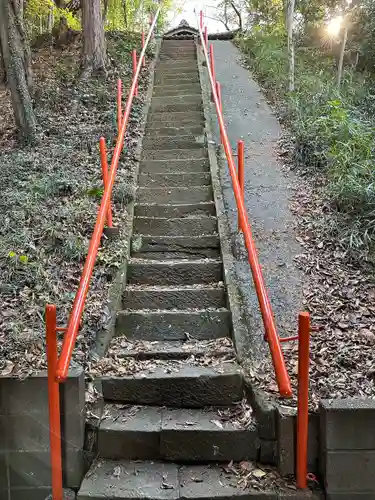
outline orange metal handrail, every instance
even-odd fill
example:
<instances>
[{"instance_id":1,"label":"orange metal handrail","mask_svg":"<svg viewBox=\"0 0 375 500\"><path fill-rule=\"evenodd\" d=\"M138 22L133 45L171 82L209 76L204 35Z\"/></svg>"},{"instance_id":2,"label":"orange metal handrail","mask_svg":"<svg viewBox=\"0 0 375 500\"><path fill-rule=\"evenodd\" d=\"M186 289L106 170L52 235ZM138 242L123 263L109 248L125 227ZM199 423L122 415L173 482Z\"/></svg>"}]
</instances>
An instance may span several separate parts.
<instances>
[{"instance_id":1,"label":"orange metal handrail","mask_svg":"<svg viewBox=\"0 0 375 500\"><path fill-rule=\"evenodd\" d=\"M71 359L77 336L94 267L107 215L119 160L123 145L126 130L131 110L133 99L136 92L138 79L142 64L142 60L144 56L158 17L160 10L160 6L155 15L143 48L140 55L133 79L117 140L112 159L107 181L102 198L88 252L79 285L73 305L56 370L56 380L61 381L66 380Z\"/></svg>"},{"instance_id":2,"label":"orange metal handrail","mask_svg":"<svg viewBox=\"0 0 375 500\"><path fill-rule=\"evenodd\" d=\"M217 92L217 84L212 73L209 61L208 54L203 31L203 25L202 14L197 21L201 44L205 59L218 119L222 144L226 155L232 182L234 194L237 205L239 219L241 223L250 266L261 312L265 330L270 349L273 364L280 395L286 397L291 397L292 393L290 381L274 319L271 305L267 292L252 233L247 212L242 195L231 147L226 130L222 112L220 98Z\"/></svg>"}]
</instances>

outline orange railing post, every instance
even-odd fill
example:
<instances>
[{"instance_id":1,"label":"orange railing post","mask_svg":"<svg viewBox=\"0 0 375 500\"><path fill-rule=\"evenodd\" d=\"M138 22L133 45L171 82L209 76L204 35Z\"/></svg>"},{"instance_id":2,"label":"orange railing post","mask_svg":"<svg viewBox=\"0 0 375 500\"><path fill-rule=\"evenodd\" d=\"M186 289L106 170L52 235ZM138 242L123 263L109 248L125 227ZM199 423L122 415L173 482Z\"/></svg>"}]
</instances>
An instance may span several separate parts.
<instances>
[{"instance_id":1,"label":"orange railing post","mask_svg":"<svg viewBox=\"0 0 375 500\"><path fill-rule=\"evenodd\" d=\"M133 79L135 75L136 74L137 64L137 56L136 49L133 49L132 53L133 65ZM138 96L138 85L136 82L136 85L134 95L137 96Z\"/></svg>"},{"instance_id":2,"label":"orange railing post","mask_svg":"<svg viewBox=\"0 0 375 500\"><path fill-rule=\"evenodd\" d=\"M310 316L306 311L299 314L298 336L299 340L298 351L298 396L297 419L297 450L296 469L297 487L304 490L307 486L307 471L308 449L308 405L309 383L309 370Z\"/></svg>"},{"instance_id":3,"label":"orange railing post","mask_svg":"<svg viewBox=\"0 0 375 500\"><path fill-rule=\"evenodd\" d=\"M244 152L244 142L243 140L239 140L237 145L238 161L238 180L243 201L244 201L244 161L245 157ZM240 214L238 214L238 230L242 230L243 225L242 220Z\"/></svg>"},{"instance_id":4,"label":"orange railing post","mask_svg":"<svg viewBox=\"0 0 375 500\"><path fill-rule=\"evenodd\" d=\"M223 113L222 102L221 91L221 87L219 82L217 80L216 82L216 90L219 106L221 114ZM221 128L219 127L220 128L220 132L221 142L223 145L223 136Z\"/></svg>"},{"instance_id":5,"label":"orange railing post","mask_svg":"<svg viewBox=\"0 0 375 500\"><path fill-rule=\"evenodd\" d=\"M222 112L222 106L220 92L220 87L215 86L215 82L210 68L207 49L205 46L203 33L197 19L199 30L200 41L202 45L205 60L216 110L224 150L227 160L235 198L239 215L242 221L245 244L248 254L248 259L250 266L261 313L273 364L280 395L284 397L291 397L292 393L291 385L284 358L279 337L277 332L271 304L269 299L257 253L248 216L239 185L236 166L233 157L232 147L229 141Z\"/></svg>"},{"instance_id":6,"label":"orange railing post","mask_svg":"<svg viewBox=\"0 0 375 500\"><path fill-rule=\"evenodd\" d=\"M145 38L145 34L143 30L141 36L142 49L144 48ZM143 56L142 61L142 66L145 67L145 56Z\"/></svg>"},{"instance_id":7,"label":"orange railing post","mask_svg":"<svg viewBox=\"0 0 375 500\"><path fill-rule=\"evenodd\" d=\"M63 500L62 469L61 429L60 410L60 403L59 384L55 379L58 358L57 343L56 316L56 305L47 305L45 310L46 330L46 344L48 372L48 391L49 413L50 456L51 460L52 492L52 496L53 500Z\"/></svg>"},{"instance_id":8,"label":"orange railing post","mask_svg":"<svg viewBox=\"0 0 375 500\"><path fill-rule=\"evenodd\" d=\"M207 26L205 26L204 33L204 38L207 51L208 49L208 30Z\"/></svg>"},{"instance_id":9,"label":"orange railing post","mask_svg":"<svg viewBox=\"0 0 375 500\"><path fill-rule=\"evenodd\" d=\"M118 78L117 91L117 122L118 134L121 128L122 110L122 80Z\"/></svg>"},{"instance_id":10,"label":"orange railing post","mask_svg":"<svg viewBox=\"0 0 375 500\"><path fill-rule=\"evenodd\" d=\"M200 29L203 30L203 12L204 11L200 10Z\"/></svg>"},{"instance_id":11,"label":"orange railing post","mask_svg":"<svg viewBox=\"0 0 375 500\"><path fill-rule=\"evenodd\" d=\"M211 44L209 49L210 51L210 67L213 80L215 86L216 88L216 76L215 71L214 52L214 47L212 43ZM211 100L214 101L213 95L211 92Z\"/></svg>"},{"instance_id":12,"label":"orange railing post","mask_svg":"<svg viewBox=\"0 0 375 500\"><path fill-rule=\"evenodd\" d=\"M105 142L105 138L104 137L100 137L99 145L101 161L102 175L104 189L107 189L106 188L108 184L108 169L107 154ZM107 214L107 226L110 228L114 227L113 226L111 202L108 207ZM121 118L120 116L120 120L121 122Z\"/></svg>"}]
</instances>

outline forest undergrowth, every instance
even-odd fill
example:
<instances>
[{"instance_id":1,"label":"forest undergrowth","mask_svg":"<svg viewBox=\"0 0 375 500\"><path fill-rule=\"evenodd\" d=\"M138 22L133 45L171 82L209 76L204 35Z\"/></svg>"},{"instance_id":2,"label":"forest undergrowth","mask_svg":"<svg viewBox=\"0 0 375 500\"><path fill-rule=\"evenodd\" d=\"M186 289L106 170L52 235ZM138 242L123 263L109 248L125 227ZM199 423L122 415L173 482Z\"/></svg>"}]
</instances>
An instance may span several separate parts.
<instances>
[{"instance_id":1,"label":"forest undergrowth","mask_svg":"<svg viewBox=\"0 0 375 500\"><path fill-rule=\"evenodd\" d=\"M44 308L47 303L57 304L59 326L66 324L82 270L103 190L99 152L99 137L105 136L110 161L116 138L116 95L117 79L122 78L124 104L132 77L131 49L140 47L140 38L121 32L108 32L107 36L108 72L83 81L79 78L81 41L79 35L68 45L58 49L45 45L33 50L32 61L35 88L34 101L39 127L36 144L22 146L18 144L11 109L10 94L5 90L0 90L0 103L5 114L0 133L0 145L2 152L2 195L0 199L0 295L2 312L0 322L0 375L27 376L45 367ZM121 232L117 239L104 239L98 255L74 359L84 365L89 358L96 335L109 322L108 292L114 277L126 253L127 204L134 198L136 159L134 155L140 133L139 129L149 72L146 65L140 77L140 93L134 102L113 193L113 220ZM154 49L150 48L148 62Z\"/></svg>"}]
</instances>

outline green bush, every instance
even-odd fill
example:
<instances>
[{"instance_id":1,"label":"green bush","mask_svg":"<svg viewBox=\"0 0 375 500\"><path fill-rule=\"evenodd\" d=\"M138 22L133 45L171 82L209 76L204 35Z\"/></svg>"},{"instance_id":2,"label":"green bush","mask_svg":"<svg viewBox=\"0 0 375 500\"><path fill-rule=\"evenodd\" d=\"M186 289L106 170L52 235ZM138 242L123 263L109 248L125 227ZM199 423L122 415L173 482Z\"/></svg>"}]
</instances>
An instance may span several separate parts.
<instances>
[{"instance_id":1,"label":"green bush","mask_svg":"<svg viewBox=\"0 0 375 500\"><path fill-rule=\"evenodd\" d=\"M275 33L259 30L252 33L250 37L239 40L239 45L247 57L249 65L262 85L271 92L273 97L281 103L281 115L287 122L295 139L295 147L294 156L297 163L312 171L319 169L327 174L327 194L337 212L337 221L342 223L340 229L340 238L352 247L363 248L375 244L375 189L374 185L375 145L375 123L373 117L375 102L370 85L370 75L346 70L340 90L336 84L336 66L333 59L325 55L317 48L297 47L296 52L296 92L288 93L288 63L285 37Z\"/></svg>"}]
</instances>

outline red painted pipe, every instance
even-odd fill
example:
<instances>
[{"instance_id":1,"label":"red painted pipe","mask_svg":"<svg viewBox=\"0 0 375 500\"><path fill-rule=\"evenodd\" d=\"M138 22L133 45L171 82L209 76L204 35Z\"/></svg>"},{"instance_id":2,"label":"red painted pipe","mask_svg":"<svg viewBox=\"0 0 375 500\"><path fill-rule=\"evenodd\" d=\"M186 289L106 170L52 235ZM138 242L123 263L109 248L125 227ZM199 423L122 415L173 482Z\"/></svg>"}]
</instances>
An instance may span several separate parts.
<instances>
[{"instance_id":1,"label":"red painted pipe","mask_svg":"<svg viewBox=\"0 0 375 500\"><path fill-rule=\"evenodd\" d=\"M52 494L53 500L63 500L62 469L61 429L60 410L60 403L59 384L55 379L58 358L57 343L56 320L56 305L46 305L45 313L46 327L46 342L48 375L48 392L49 414L49 425L50 447L52 485Z\"/></svg>"},{"instance_id":2,"label":"red painted pipe","mask_svg":"<svg viewBox=\"0 0 375 500\"><path fill-rule=\"evenodd\" d=\"M132 53L133 65L133 80L134 78L136 73L137 67L137 56L136 49L133 49ZM137 96L138 96L138 85L136 81L136 83L134 95Z\"/></svg>"},{"instance_id":3,"label":"red painted pipe","mask_svg":"<svg viewBox=\"0 0 375 500\"><path fill-rule=\"evenodd\" d=\"M225 153L227 158L229 171L231 176L233 189L239 215L243 223L243 231L245 243L248 253L248 258L251 270L264 325L265 330L270 349L273 364L280 395L286 397L291 397L292 393L290 381L276 328L271 305L267 292L252 233L247 212L242 198L231 147L227 134L221 109L219 97L215 87L215 82L210 69L207 50L204 44L204 40L201 28L199 34L206 62L220 129Z\"/></svg>"},{"instance_id":4,"label":"red painted pipe","mask_svg":"<svg viewBox=\"0 0 375 500\"><path fill-rule=\"evenodd\" d=\"M120 79L118 79L117 92L117 118L118 134L121 128L122 108L122 80Z\"/></svg>"},{"instance_id":5,"label":"red painted pipe","mask_svg":"<svg viewBox=\"0 0 375 500\"><path fill-rule=\"evenodd\" d=\"M220 112L222 115L223 111L222 106L221 87L219 82L217 80L216 82L216 93L217 95ZM223 136L221 128L220 130L221 144L223 144Z\"/></svg>"},{"instance_id":6,"label":"red painted pipe","mask_svg":"<svg viewBox=\"0 0 375 500\"><path fill-rule=\"evenodd\" d=\"M244 201L244 163L245 158L244 149L244 142L243 140L239 140L237 145L238 159L238 180L243 201ZM239 214L238 217L238 229L242 231L243 224Z\"/></svg>"},{"instance_id":7,"label":"red painted pipe","mask_svg":"<svg viewBox=\"0 0 375 500\"><path fill-rule=\"evenodd\" d=\"M207 26L205 26L204 33L204 37L205 41L206 49L208 49L208 30Z\"/></svg>"},{"instance_id":8,"label":"red painted pipe","mask_svg":"<svg viewBox=\"0 0 375 500\"><path fill-rule=\"evenodd\" d=\"M142 32L141 38L142 42L142 49L144 46L145 38L145 34L143 30ZM145 67L145 55L142 59L142 66Z\"/></svg>"},{"instance_id":9,"label":"red painted pipe","mask_svg":"<svg viewBox=\"0 0 375 500\"><path fill-rule=\"evenodd\" d=\"M214 52L214 47L212 43L211 44L209 48L210 52L210 67L213 80L216 89L216 76L215 71ZM211 100L214 101L212 92L211 95Z\"/></svg>"},{"instance_id":10,"label":"red painted pipe","mask_svg":"<svg viewBox=\"0 0 375 500\"><path fill-rule=\"evenodd\" d=\"M203 12L201 9L200 14L200 29L203 30Z\"/></svg>"},{"instance_id":11,"label":"red painted pipe","mask_svg":"<svg viewBox=\"0 0 375 500\"><path fill-rule=\"evenodd\" d=\"M102 172L103 184L105 190L108 184L108 170L107 153L106 148L105 141L104 137L100 137L99 145L100 149L101 164ZM114 227L113 226L111 202L108 207L107 216L107 226L110 228ZM121 121L121 116L120 119Z\"/></svg>"},{"instance_id":12,"label":"red painted pipe","mask_svg":"<svg viewBox=\"0 0 375 500\"><path fill-rule=\"evenodd\" d=\"M70 363L74 348L89 288L91 278L101 240L116 174L125 136L138 79L141 69L141 64L138 64L129 93L121 125L121 129L116 142L109 171L107 188L105 188L97 216L84 267L69 319L66 333L57 365L56 372L56 380L61 381L65 381L67 377ZM142 58L146 48L151 38L151 34L155 26L160 10L159 6L151 27L145 42L145 46L141 53Z\"/></svg>"},{"instance_id":13,"label":"red painted pipe","mask_svg":"<svg viewBox=\"0 0 375 500\"><path fill-rule=\"evenodd\" d=\"M308 407L309 385L310 329L310 315L306 312L299 313L299 321L298 334L299 338L298 353L298 395L297 418L297 450L296 469L297 487L301 489L307 488L307 471L308 449Z\"/></svg>"}]
</instances>

